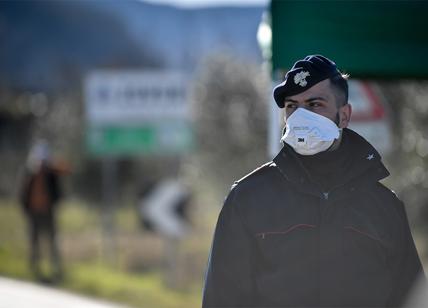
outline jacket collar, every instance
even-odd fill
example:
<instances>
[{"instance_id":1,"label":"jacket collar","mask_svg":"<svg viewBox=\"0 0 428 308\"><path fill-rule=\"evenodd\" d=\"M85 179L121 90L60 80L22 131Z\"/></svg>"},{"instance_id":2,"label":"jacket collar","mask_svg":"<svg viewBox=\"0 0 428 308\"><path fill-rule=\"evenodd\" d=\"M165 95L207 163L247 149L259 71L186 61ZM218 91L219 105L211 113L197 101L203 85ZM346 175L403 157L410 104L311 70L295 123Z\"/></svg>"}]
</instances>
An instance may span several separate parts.
<instances>
[{"instance_id":1,"label":"jacket collar","mask_svg":"<svg viewBox=\"0 0 428 308\"><path fill-rule=\"evenodd\" d=\"M390 174L382 162L381 157L377 150L366 140L361 136L350 129L345 128L343 131L343 137L348 139L348 145L350 148L348 152L352 161L349 170L346 170L343 175L343 181L339 187L348 187L352 186L351 190L358 186L376 182L386 177ZM298 155L289 145L285 144L281 151L273 160L281 173L286 179L294 184L299 190L319 196L322 192L320 186L312 181L308 172L303 165Z\"/></svg>"}]
</instances>

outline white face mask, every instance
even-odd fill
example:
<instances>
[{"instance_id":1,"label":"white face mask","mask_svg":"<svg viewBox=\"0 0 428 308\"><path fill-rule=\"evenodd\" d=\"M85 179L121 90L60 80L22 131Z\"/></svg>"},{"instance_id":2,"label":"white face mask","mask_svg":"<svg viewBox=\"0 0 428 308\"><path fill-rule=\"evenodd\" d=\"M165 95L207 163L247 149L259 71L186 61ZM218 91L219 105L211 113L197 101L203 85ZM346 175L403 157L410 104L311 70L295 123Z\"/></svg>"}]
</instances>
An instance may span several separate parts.
<instances>
[{"instance_id":1,"label":"white face mask","mask_svg":"<svg viewBox=\"0 0 428 308\"><path fill-rule=\"evenodd\" d=\"M280 140L288 144L298 153L302 155L313 155L326 150L333 144L334 140L339 138L340 134L340 130L336 124L328 118L302 108L298 108L286 120L286 132Z\"/></svg>"}]
</instances>

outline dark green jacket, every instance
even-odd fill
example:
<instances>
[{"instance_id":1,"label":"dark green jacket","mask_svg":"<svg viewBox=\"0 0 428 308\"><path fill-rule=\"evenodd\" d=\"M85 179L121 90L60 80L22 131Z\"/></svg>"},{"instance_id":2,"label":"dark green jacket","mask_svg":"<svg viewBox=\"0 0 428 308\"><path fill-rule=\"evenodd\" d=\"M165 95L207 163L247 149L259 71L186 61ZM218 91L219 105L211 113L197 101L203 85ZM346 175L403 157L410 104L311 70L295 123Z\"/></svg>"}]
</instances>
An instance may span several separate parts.
<instances>
[{"instance_id":1,"label":"dark green jacket","mask_svg":"<svg viewBox=\"0 0 428 308\"><path fill-rule=\"evenodd\" d=\"M218 219L207 270L203 298L203 307L378 307L401 306L418 276L425 276L412 237L403 204L394 193L378 182L389 175L377 151L365 140L353 131L345 129L344 135L351 147L352 163L343 175L343 181L330 191L323 191L318 183L311 181L298 156L289 146L285 146L274 160L236 182L226 200Z\"/></svg>"}]
</instances>

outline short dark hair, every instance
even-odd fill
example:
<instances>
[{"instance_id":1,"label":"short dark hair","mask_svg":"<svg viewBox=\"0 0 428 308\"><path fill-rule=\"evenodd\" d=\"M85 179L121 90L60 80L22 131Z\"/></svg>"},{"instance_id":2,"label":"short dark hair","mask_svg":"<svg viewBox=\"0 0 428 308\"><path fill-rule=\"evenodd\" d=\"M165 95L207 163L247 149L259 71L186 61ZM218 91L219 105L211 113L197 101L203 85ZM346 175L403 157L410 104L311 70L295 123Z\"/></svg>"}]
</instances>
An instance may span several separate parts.
<instances>
[{"instance_id":1,"label":"short dark hair","mask_svg":"<svg viewBox=\"0 0 428 308\"><path fill-rule=\"evenodd\" d=\"M349 95L348 84L347 80L348 80L349 75L345 74L338 74L329 78L330 80L331 85L335 94L336 102L338 108L347 104L348 102Z\"/></svg>"}]
</instances>

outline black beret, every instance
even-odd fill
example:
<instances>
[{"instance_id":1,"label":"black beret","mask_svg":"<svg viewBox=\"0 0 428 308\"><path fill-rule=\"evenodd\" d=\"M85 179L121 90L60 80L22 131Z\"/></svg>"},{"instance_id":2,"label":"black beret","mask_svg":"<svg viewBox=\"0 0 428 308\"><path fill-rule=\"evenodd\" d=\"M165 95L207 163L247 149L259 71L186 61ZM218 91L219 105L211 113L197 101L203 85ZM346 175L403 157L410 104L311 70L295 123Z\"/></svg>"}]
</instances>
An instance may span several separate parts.
<instances>
[{"instance_id":1,"label":"black beret","mask_svg":"<svg viewBox=\"0 0 428 308\"><path fill-rule=\"evenodd\" d=\"M319 82L336 75L341 75L335 63L322 55L310 55L301 60L297 61L285 76L285 80L274 88L273 95L278 107L284 108L284 101L285 97L295 95L305 91Z\"/></svg>"}]
</instances>

